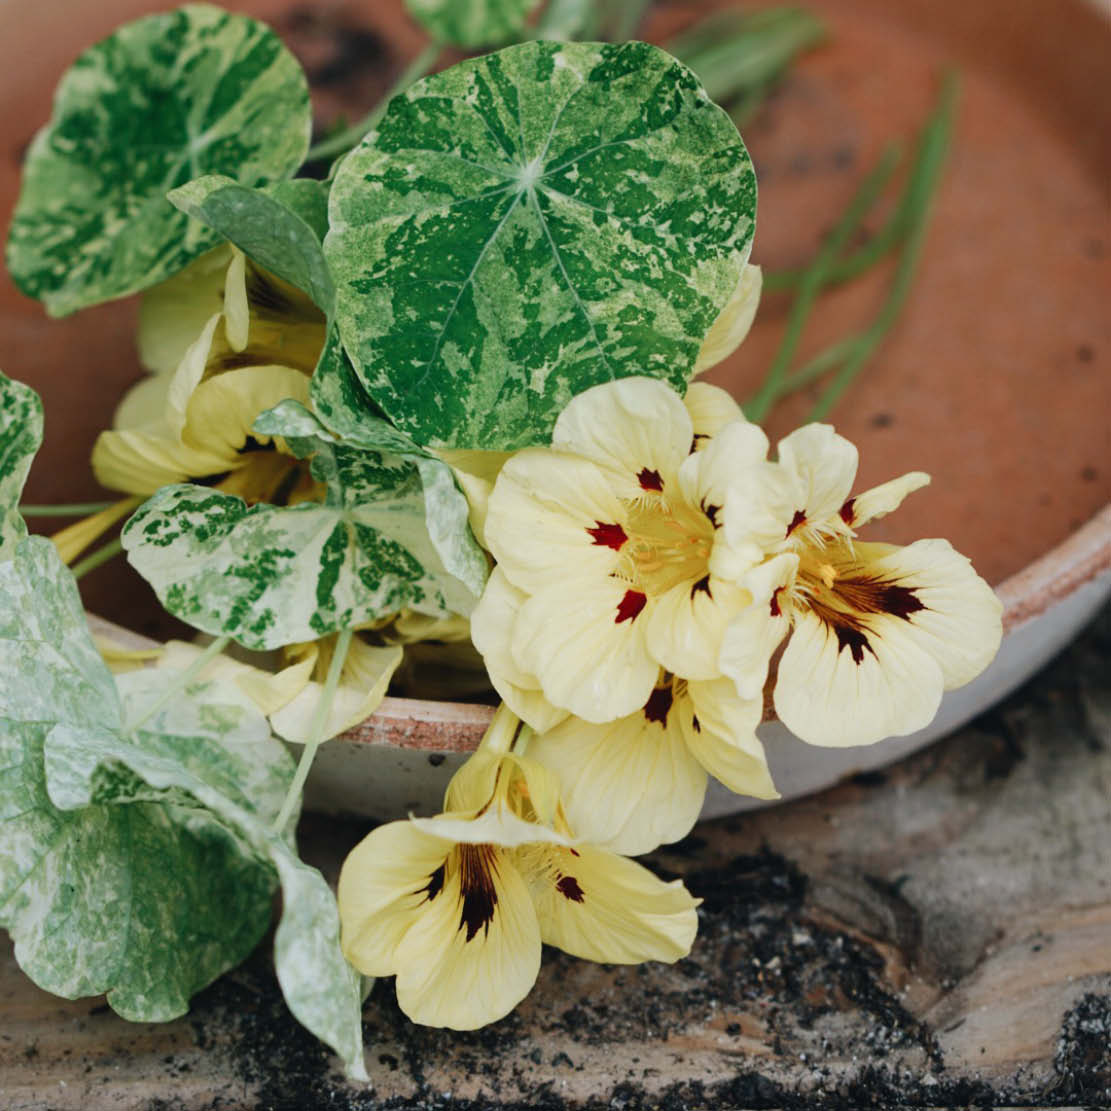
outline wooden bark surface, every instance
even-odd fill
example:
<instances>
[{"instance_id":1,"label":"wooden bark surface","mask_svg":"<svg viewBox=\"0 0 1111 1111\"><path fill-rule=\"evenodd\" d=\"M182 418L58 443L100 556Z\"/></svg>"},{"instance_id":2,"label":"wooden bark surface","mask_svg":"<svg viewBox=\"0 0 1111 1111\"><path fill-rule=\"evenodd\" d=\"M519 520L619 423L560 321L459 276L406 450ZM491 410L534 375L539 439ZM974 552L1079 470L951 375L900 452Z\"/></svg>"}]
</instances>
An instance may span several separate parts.
<instances>
[{"instance_id":1,"label":"wooden bark surface","mask_svg":"<svg viewBox=\"0 0 1111 1111\"><path fill-rule=\"evenodd\" d=\"M1111 616L1110 609L1059 660L1004 705L919 756L800 802L699 827L687 841L651 858L656 869L681 875L703 900L700 935L690 958L672 966L604 967L548 951L536 990L510 1018L480 1032L462 1034L411 1027L396 1008L391 981L378 982L364 1010L371 1088L346 1085L324 1052L285 1012L263 947L249 963L199 996L187 1018L161 1026L128 1025L99 999L65 1002L40 992L22 976L6 943L0 961L0 1105L15 1111L79 1108L221 1109L238 1108L665 1108L938 1106L1111 1106ZM364 829L317 820L302 829L307 853L331 871Z\"/></svg>"}]
</instances>

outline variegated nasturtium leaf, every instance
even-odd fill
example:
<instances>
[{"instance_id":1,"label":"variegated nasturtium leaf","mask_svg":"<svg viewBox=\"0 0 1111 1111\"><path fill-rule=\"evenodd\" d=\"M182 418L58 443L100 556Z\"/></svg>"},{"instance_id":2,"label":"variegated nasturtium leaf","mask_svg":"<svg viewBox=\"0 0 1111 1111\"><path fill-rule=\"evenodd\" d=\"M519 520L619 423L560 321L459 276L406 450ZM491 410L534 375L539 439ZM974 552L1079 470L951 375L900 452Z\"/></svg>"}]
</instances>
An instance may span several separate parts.
<instances>
[{"instance_id":1,"label":"variegated nasturtium leaf","mask_svg":"<svg viewBox=\"0 0 1111 1111\"><path fill-rule=\"evenodd\" d=\"M60 810L48 796L43 747L51 730L75 727L119 738L122 710L113 679L92 644L74 582L49 541L32 536L18 545L13 559L0 565L0 758L6 771L0 778L0 923L11 931L19 964L40 987L68 998L107 992L109 1003L124 1017L141 1021L165 1020L184 1013L191 995L246 957L268 927L274 875L245 853L223 825L204 810L174 800Z\"/></svg>"},{"instance_id":2,"label":"variegated nasturtium leaf","mask_svg":"<svg viewBox=\"0 0 1111 1111\"><path fill-rule=\"evenodd\" d=\"M311 459L312 476L326 487L326 498L283 507L261 504L249 507L239 498L194 485L166 486L135 513L122 534L129 561L150 584L167 610L195 627L217 635L229 635L249 648L267 650L369 623L405 608L428 614L469 613L478 598L446 569L429 535L421 477L414 464L402 458L342 445L319 435L320 426L308 411L289 401L256 421L256 433L283 437L292 452Z\"/></svg>"},{"instance_id":3,"label":"variegated nasturtium leaf","mask_svg":"<svg viewBox=\"0 0 1111 1111\"><path fill-rule=\"evenodd\" d=\"M212 681L183 685L177 672L139 671L113 679L91 640L75 584L50 541L32 536L17 545L10 561L0 564L0 796L0 924L11 931L20 965L42 988L70 998L106 992L115 1011L134 1021L165 1020L184 1013L191 995L249 954L269 926L275 883L282 882L286 908L274 947L279 978L291 1009L305 1026L341 1053L351 1075L363 1078L359 980L339 951L336 903L321 875L296 859L293 844L271 830L292 778L294 762L273 738L260 711L236 687Z\"/></svg>"},{"instance_id":4,"label":"variegated nasturtium leaf","mask_svg":"<svg viewBox=\"0 0 1111 1111\"><path fill-rule=\"evenodd\" d=\"M8 243L7 263L15 281L26 294L44 301L50 314L59 315L141 290L170 277L220 238L171 206L165 192L206 173L225 173L247 187L287 177L304 161L312 125L307 83L298 63L268 26L203 3L130 22L82 54L63 77L56 92L52 118L31 144Z\"/></svg>"},{"instance_id":5,"label":"variegated nasturtium leaf","mask_svg":"<svg viewBox=\"0 0 1111 1111\"><path fill-rule=\"evenodd\" d=\"M142 721L179 679L175 672L143 671L118 676L126 720L143 722L131 735L61 724L47 736L45 751L47 785L51 800L63 810L80 813L80 808L135 810L145 800L204 808L199 813L205 822L215 819L238 844L240 867L252 869L251 880L277 877L283 894L283 912L275 937L275 969L289 1008L304 1026L338 1052L352 1078L366 1079L362 1050L360 981L340 950L338 912L333 894L320 872L299 860L293 842L272 830L292 778L294 764L283 746L274 741L260 711L232 685L218 682L197 683ZM264 927L269 922L269 896L259 919ZM193 878L209 884L208 872L199 872ZM210 885L217 890L221 875Z\"/></svg>"},{"instance_id":6,"label":"variegated nasturtium leaf","mask_svg":"<svg viewBox=\"0 0 1111 1111\"><path fill-rule=\"evenodd\" d=\"M420 475L424 492L426 521L430 536L446 570L465 584L476 598L482 594L489 572L487 558L475 538L469 524L469 503L457 485L450 467L414 442L374 411L376 407L366 394L333 330L314 374L310 389L310 400L320 421L344 443L369 450L393 454L412 461Z\"/></svg>"},{"instance_id":7,"label":"variegated nasturtium leaf","mask_svg":"<svg viewBox=\"0 0 1111 1111\"><path fill-rule=\"evenodd\" d=\"M444 44L468 48L498 46L520 35L526 25L529 15L539 6L540 0L405 0L409 12L425 29L433 39Z\"/></svg>"},{"instance_id":8,"label":"variegated nasturtium leaf","mask_svg":"<svg viewBox=\"0 0 1111 1111\"><path fill-rule=\"evenodd\" d=\"M27 532L18 508L24 485L34 456L41 444L43 432L43 409L41 400L31 388L0 373L0 561L9 558L15 545Z\"/></svg>"},{"instance_id":9,"label":"variegated nasturtium leaf","mask_svg":"<svg viewBox=\"0 0 1111 1111\"><path fill-rule=\"evenodd\" d=\"M753 167L734 125L708 98L692 73L664 51L644 43L604 44L528 42L427 77L393 100L378 127L342 163L332 186L325 251L336 286L336 320L345 347L367 391L394 424L424 446L509 451L548 440L556 417L572 397L595 384L625 376L650 374L684 390L705 336L736 287L752 243L756 195Z\"/></svg>"},{"instance_id":10,"label":"variegated nasturtium leaf","mask_svg":"<svg viewBox=\"0 0 1111 1111\"><path fill-rule=\"evenodd\" d=\"M327 226L327 192L322 183L306 179L278 183L260 189L243 186L222 175L209 175L175 189L169 195L169 200L179 209L230 241L258 264L301 290L326 314L331 315L334 296L333 285L322 251L321 241Z\"/></svg>"}]
</instances>

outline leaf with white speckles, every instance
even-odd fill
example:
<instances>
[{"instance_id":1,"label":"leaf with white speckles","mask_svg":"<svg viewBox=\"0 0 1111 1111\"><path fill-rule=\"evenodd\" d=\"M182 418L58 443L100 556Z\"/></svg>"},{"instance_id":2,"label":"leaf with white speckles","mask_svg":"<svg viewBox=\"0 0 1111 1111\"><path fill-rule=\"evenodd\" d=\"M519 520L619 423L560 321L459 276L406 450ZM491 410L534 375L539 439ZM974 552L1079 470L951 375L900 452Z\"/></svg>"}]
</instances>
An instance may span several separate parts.
<instances>
[{"instance_id":1,"label":"leaf with white speckles","mask_svg":"<svg viewBox=\"0 0 1111 1111\"><path fill-rule=\"evenodd\" d=\"M416 84L393 100L378 127L342 163L332 186L325 251L336 286L336 321L346 350L370 396L399 428L423 446L507 450L547 441L556 417L573 396L600 382L631 375L653 375L684 391L705 336L735 289L753 241L756 191L751 162L733 123L709 99L693 74L664 51L644 43L598 44L531 42L456 66Z\"/></svg>"},{"instance_id":2,"label":"leaf with white speckles","mask_svg":"<svg viewBox=\"0 0 1111 1111\"><path fill-rule=\"evenodd\" d=\"M0 373L0 560L8 558L14 546L26 533L26 527L17 510L24 484L35 454L41 445L43 432L43 409L41 400L31 388Z\"/></svg>"},{"instance_id":3,"label":"leaf with white speckles","mask_svg":"<svg viewBox=\"0 0 1111 1111\"><path fill-rule=\"evenodd\" d=\"M283 913L275 937L275 967L287 1004L300 1022L339 1053L353 1079L366 1079L362 1051L360 978L343 957L339 944L339 921L334 896L320 873L299 860L292 841L271 830L292 777L293 763L283 747L272 739L264 718L253 704L228 683L198 683L170 700L130 737L104 731L58 725L49 733L45 748L47 785L52 801L65 810L84 807L130 811L142 802L176 802L180 807L200 802L204 822L215 818L239 845L241 854L260 876L276 870L283 894ZM175 672L141 671L118 676L127 720L140 720L178 679ZM217 887L225 877L202 875L203 882ZM260 924L269 923L269 898Z\"/></svg>"},{"instance_id":4,"label":"leaf with white speckles","mask_svg":"<svg viewBox=\"0 0 1111 1111\"><path fill-rule=\"evenodd\" d=\"M190 221L166 200L166 191L207 173L227 173L248 187L289 176L304 160L312 124L307 84L299 65L271 29L256 21L203 3L131 22L83 53L63 77L57 89L51 121L34 139L25 164L22 189L12 222L7 255L8 267L20 288L58 315L141 290L167 278L218 241L218 235Z\"/></svg>"},{"instance_id":5,"label":"leaf with white speckles","mask_svg":"<svg viewBox=\"0 0 1111 1111\"><path fill-rule=\"evenodd\" d=\"M119 741L122 711L116 688L88 633L76 586L50 541L35 536L19 544L11 560L0 565L0 799L0 820L4 849L0 857L0 922L12 932L18 963L40 987L69 998L107 992L109 1003L124 1017L142 1021L169 1019L185 1012L191 995L249 954L268 926L274 878L210 813L176 799L61 811L47 794L44 747L50 732L71 728ZM189 736L188 745L203 745L222 731L210 729L208 737Z\"/></svg>"},{"instance_id":6,"label":"leaf with white speckles","mask_svg":"<svg viewBox=\"0 0 1111 1111\"><path fill-rule=\"evenodd\" d=\"M500 45L519 35L524 30L529 14L540 5L538 0L405 0L409 12L435 40L448 45L472 48Z\"/></svg>"},{"instance_id":7,"label":"leaf with white speckles","mask_svg":"<svg viewBox=\"0 0 1111 1111\"><path fill-rule=\"evenodd\" d=\"M283 437L292 452L311 459L312 476L327 487L326 500L282 507L260 504L249 508L241 499L198 486L180 485L163 488L131 518L122 536L130 562L150 584L167 610L195 627L217 635L229 635L250 648L267 650L365 624L407 608L426 614L468 613L478 599L474 591L447 572L429 534L420 472L411 461L334 442L308 410L290 401L259 417L256 433Z\"/></svg>"},{"instance_id":8,"label":"leaf with white speckles","mask_svg":"<svg viewBox=\"0 0 1111 1111\"><path fill-rule=\"evenodd\" d=\"M210 175L177 188L169 194L169 200L179 209L231 241L258 264L301 290L327 315L332 311L334 294L333 285L321 248L322 226L326 227L327 191L321 183L307 180L277 183L281 188L251 189L220 175Z\"/></svg>"}]
</instances>

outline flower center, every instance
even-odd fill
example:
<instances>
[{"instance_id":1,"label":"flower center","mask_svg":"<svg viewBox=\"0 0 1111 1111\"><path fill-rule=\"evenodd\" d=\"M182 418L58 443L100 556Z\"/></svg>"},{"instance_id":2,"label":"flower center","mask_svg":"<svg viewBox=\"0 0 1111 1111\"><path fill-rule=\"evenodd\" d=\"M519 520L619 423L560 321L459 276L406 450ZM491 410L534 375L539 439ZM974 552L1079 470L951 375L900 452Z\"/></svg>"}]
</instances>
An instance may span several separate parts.
<instances>
[{"instance_id":1,"label":"flower center","mask_svg":"<svg viewBox=\"0 0 1111 1111\"><path fill-rule=\"evenodd\" d=\"M658 597L679 584L701 581L709 572L709 558L713 544L714 527L707 514L690 506L683 500L650 495L631 503L626 532L629 540L622 548L621 572L649 596Z\"/></svg>"}]
</instances>

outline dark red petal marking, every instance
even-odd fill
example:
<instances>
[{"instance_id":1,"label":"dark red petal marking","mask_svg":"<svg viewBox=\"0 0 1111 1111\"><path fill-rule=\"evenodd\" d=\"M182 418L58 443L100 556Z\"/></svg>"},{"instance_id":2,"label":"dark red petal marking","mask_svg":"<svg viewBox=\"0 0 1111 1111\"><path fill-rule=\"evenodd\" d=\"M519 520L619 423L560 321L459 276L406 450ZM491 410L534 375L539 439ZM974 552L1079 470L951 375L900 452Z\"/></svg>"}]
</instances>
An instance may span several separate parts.
<instances>
[{"instance_id":1,"label":"dark red petal marking","mask_svg":"<svg viewBox=\"0 0 1111 1111\"><path fill-rule=\"evenodd\" d=\"M855 498L849 498L842 506L839 511L839 515L844 523L848 526L852 526L855 519Z\"/></svg>"},{"instance_id":2,"label":"dark red petal marking","mask_svg":"<svg viewBox=\"0 0 1111 1111\"><path fill-rule=\"evenodd\" d=\"M431 902L435 899L442 889L444 883L445 871L445 865L441 864L429 877L429 882L425 887L418 889L417 893L426 892L426 897L425 901Z\"/></svg>"},{"instance_id":3,"label":"dark red petal marking","mask_svg":"<svg viewBox=\"0 0 1111 1111\"><path fill-rule=\"evenodd\" d=\"M780 617L782 612L779 602L779 596L784 588L779 587L774 590L770 600L770 615L773 617Z\"/></svg>"},{"instance_id":4,"label":"dark red petal marking","mask_svg":"<svg viewBox=\"0 0 1111 1111\"><path fill-rule=\"evenodd\" d=\"M695 433L692 438L689 454L695 453L698 449L698 440L709 440L711 437L707 434L703 434Z\"/></svg>"},{"instance_id":5,"label":"dark red petal marking","mask_svg":"<svg viewBox=\"0 0 1111 1111\"><path fill-rule=\"evenodd\" d=\"M648 722L655 722L666 728L667 719L673 702L673 693L671 687L655 688L643 708L644 716Z\"/></svg>"},{"instance_id":6,"label":"dark red petal marking","mask_svg":"<svg viewBox=\"0 0 1111 1111\"><path fill-rule=\"evenodd\" d=\"M702 511L708 519L715 530L719 528L720 524L717 520L717 514L720 512L721 506L710 504L708 506L704 499L701 504Z\"/></svg>"},{"instance_id":7,"label":"dark red petal marking","mask_svg":"<svg viewBox=\"0 0 1111 1111\"><path fill-rule=\"evenodd\" d=\"M792 533L806 522L807 518L804 510L796 510L789 525L786 530L785 538L790 537Z\"/></svg>"},{"instance_id":8,"label":"dark red petal marking","mask_svg":"<svg viewBox=\"0 0 1111 1111\"><path fill-rule=\"evenodd\" d=\"M639 473L637 477L641 487L645 490L659 492L663 490L663 480L658 471L643 468Z\"/></svg>"},{"instance_id":9,"label":"dark red petal marking","mask_svg":"<svg viewBox=\"0 0 1111 1111\"><path fill-rule=\"evenodd\" d=\"M867 636L862 629L854 625L846 624L838 624L833 627L838 640L838 652L848 647L854 662L858 665L862 663L865 648L875 656L875 655Z\"/></svg>"},{"instance_id":10,"label":"dark red petal marking","mask_svg":"<svg viewBox=\"0 0 1111 1111\"><path fill-rule=\"evenodd\" d=\"M648 597L641 591L627 590L617 608L615 623L621 623L627 620L633 621L645 607Z\"/></svg>"},{"instance_id":11,"label":"dark red petal marking","mask_svg":"<svg viewBox=\"0 0 1111 1111\"><path fill-rule=\"evenodd\" d=\"M708 598L712 600L712 595L710 585L710 576L707 574L693 585L690 592L690 596L692 601L699 592L705 593Z\"/></svg>"},{"instance_id":12,"label":"dark red petal marking","mask_svg":"<svg viewBox=\"0 0 1111 1111\"><path fill-rule=\"evenodd\" d=\"M857 612L867 614L885 614L909 620L910 615L926 608L917 596L915 589L884 580L861 577L838 579L832 589L846 605Z\"/></svg>"},{"instance_id":13,"label":"dark red petal marking","mask_svg":"<svg viewBox=\"0 0 1111 1111\"><path fill-rule=\"evenodd\" d=\"M608 547L616 551L620 550L627 541L627 535L620 524L596 521L596 528L586 528L587 533L591 536L595 545Z\"/></svg>"},{"instance_id":14,"label":"dark red petal marking","mask_svg":"<svg viewBox=\"0 0 1111 1111\"><path fill-rule=\"evenodd\" d=\"M493 877L496 866L496 851L493 846L485 844L474 845L462 844L455 849L460 855L460 873L461 903L459 930L466 929L466 941L470 942L481 929L488 935L489 925L493 918L498 899Z\"/></svg>"},{"instance_id":15,"label":"dark red petal marking","mask_svg":"<svg viewBox=\"0 0 1111 1111\"><path fill-rule=\"evenodd\" d=\"M701 725L697 715L692 715L692 727L696 733L701 733Z\"/></svg>"},{"instance_id":16,"label":"dark red petal marking","mask_svg":"<svg viewBox=\"0 0 1111 1111\"><path fill-rule=\"evenodd\" d=\"M570 876L561 876L556 883L557 890L567 899L580 903L584 902L584 893L581 887L575 878Z\"/></svg>"}]
</instances>

